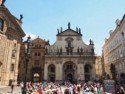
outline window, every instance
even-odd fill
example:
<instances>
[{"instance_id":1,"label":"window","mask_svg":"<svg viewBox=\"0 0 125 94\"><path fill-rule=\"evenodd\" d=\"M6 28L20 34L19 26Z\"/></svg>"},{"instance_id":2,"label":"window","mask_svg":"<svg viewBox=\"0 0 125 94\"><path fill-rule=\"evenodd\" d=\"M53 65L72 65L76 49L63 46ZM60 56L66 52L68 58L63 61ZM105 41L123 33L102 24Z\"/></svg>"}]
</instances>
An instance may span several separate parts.
<instances>
[{"instance_id":1,"label":"window","mask_svg":"<svg viewBox=\"0 0 125 94\"><path fill-rule=\"evenodd\" d=\"M0 31L3 31L3 21L0 17Z\"/></svg>"},{"instance_id":2,"label":"window","mask_svg":"<svg viewBox=\"0 0 125 94\"><path fill-rule=\"evenodd\" d=\"M55 68L53 67L51 67L50 71L53 72L55 72Z\"/></svg>"},{"instance_id":3,"label":"window","mask_svg":"<svg viewBox=\"0 0 125 94\"><path fill-rule=\"evenodd\" d=\"M14 64L11 64L11 71L14 71Z\"/></svg>"},{"instance_id":4,"label":"window","mask_svg":"<svg viewBox=\"0 0 125 94\"><path fill-rule=\"evenodd\" d=\"M41 53L38 53L38 56L41 56Z\"/></svg>"},{"instance_id":5,"label":"window","mask_svg":"<svg viewBox=\"0 0 125 94\"><path fill-rule=\"evenodd\" d=\"M37 56L37 53L34 53L34 56Z\"/></svg>"},{"instance_id":6,"label":"window","mask_svg":"<svg viewBox=\"0 0 125 94\"><path fill-rule=\"evenodd\" d=\"M69 64L68 66L67 64L67 69L73 69L73 65Z\"/></svg>"}]
</instances>

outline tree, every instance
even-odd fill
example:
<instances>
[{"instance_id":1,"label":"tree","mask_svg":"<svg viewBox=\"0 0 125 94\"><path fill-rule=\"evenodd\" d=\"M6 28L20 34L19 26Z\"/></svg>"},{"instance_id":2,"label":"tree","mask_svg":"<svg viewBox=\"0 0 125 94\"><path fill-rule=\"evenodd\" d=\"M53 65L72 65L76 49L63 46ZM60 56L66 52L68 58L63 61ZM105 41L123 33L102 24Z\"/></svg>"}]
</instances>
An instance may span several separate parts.
<instances>
[{"instance_id":1,"label":"tree","mask_svg":"<svg viewBox=\"0 0 125 94\"><path fill-rule=\"evenodd\" d=\"M110 67L111 75L112 73L112 78L115 79L116 70L115 65L111 63Z\"/></svg>"}]
</instances>

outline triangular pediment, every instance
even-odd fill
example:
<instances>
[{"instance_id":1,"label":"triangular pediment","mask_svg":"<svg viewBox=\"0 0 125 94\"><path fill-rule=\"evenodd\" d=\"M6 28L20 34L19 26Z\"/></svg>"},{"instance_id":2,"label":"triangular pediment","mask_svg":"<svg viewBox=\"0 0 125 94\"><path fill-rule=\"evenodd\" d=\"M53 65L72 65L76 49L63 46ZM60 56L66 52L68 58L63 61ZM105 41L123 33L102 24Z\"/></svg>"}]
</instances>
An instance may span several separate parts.
<instances>
[{"instance_id":1,"label":"triangular pediment","mask_svg":"<svg viewBox=\"0 0 125 94\"><path fill-rule=\"evenodd\" d=\"M58 36L82 36L82 34L80 32L72 30L73 29L68 29L64 31L59 33L59 34L56 35Z\"/></svg>"},{"instance_id":2,"label":"triangular pediment","mask_svg":"<svg viewBox=\"0 0 125 94\"><path fill-rule=\"evenodd\" d=\"M46 41L38 37L31 42L35 43L46 43Z\"/></svg>"}]
</instances>

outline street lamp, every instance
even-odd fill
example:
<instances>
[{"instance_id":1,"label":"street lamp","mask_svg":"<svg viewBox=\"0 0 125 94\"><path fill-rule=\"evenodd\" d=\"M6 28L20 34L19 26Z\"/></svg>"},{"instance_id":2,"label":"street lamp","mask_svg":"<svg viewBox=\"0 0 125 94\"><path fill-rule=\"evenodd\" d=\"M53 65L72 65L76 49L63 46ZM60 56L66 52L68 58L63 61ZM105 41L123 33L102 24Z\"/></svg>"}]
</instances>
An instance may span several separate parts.
<instances>
[{"instance_id":1,"label":"street lamp","mask_svg":"<svg viewBox=\"0 0 125 94\"><path fill-rule=\"evenodd\" d=\"M26 48L25 54L26 58L25 59L25 67L24 80L24 85L23 89L22 94L26 94L26 90L27 92L26 88L27 76L27 69L29 61L30 56L30 52L31 40L29 39L31 39L30 35L24 43L25 47L26 45L25 50Z\"/></svg>"}]
</instances>

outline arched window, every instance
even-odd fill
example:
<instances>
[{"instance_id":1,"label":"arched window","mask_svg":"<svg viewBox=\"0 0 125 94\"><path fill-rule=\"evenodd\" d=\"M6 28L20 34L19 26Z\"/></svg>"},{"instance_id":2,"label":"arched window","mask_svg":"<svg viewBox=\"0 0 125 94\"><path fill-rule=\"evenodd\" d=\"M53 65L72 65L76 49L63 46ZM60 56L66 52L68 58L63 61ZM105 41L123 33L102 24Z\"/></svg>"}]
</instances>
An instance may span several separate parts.
<instances>
[{"instance_id":1,"label":"arched window","mask_svg":"<svg viewBox=\"0 0 125 94\"><path fill-rule=\"evenodd\" d=\"M3 21L0 17L0 31L3 31Z\"/></svg>"}]
</instances>

